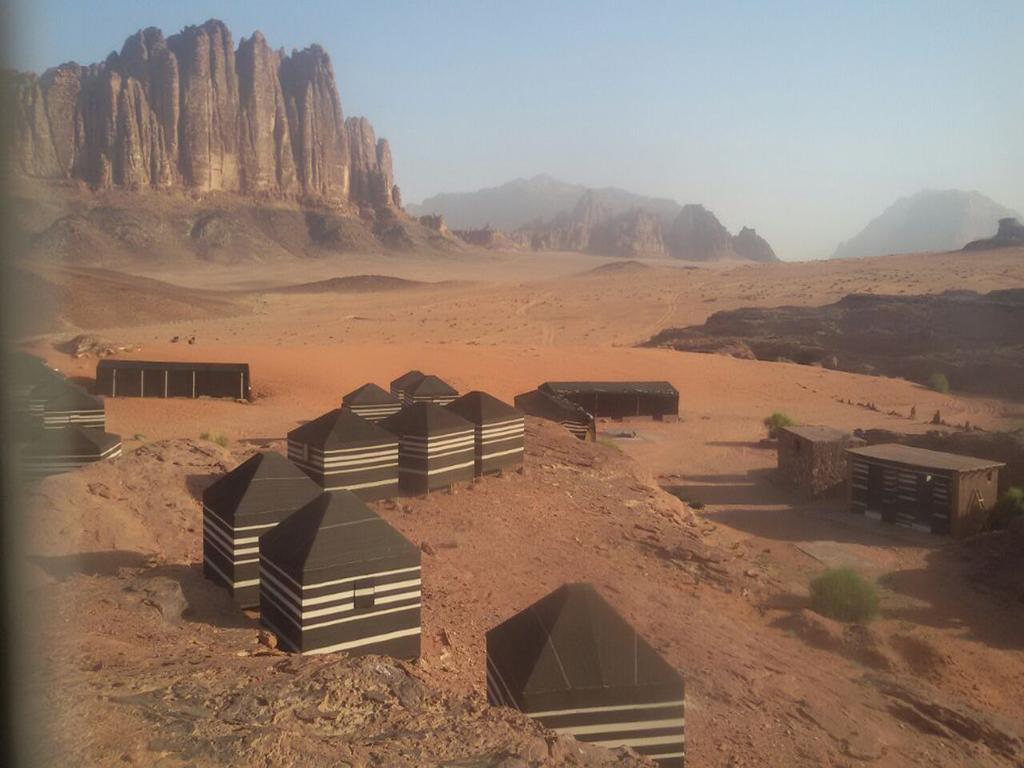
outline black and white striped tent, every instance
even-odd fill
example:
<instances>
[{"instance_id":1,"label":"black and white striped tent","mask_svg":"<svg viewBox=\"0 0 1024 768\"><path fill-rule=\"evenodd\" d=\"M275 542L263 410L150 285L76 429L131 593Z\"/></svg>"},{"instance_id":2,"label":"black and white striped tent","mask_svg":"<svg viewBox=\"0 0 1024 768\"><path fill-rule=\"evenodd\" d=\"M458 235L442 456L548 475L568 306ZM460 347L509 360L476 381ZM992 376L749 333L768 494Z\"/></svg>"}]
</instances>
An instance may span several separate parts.
<instances>
[{"instance_id":1,"label":"black and white striped tent","mask_svg":"<svg viewBox=\"0 0 1024 768\"><path fill-rule=\"evenodd\" d=\"M301 507L322 493L322 489L293 464L275 451L256 454L211 484L203 493L203 539L204 575L227 588L237 604L244 608L259 604L259 537Z\"/></svg>"},{"instance_id":2,"label":"black and white striped tent","mask_svg":"<svg viewBox=\"0 0 1024 768\"><path fill-rule=\"evenodd\" d=\"M419 403L407 406L400 412L382 422L381 426L398 437L399 443L399 483L402 491L409 494L424 493L435 489L447 487L457 482L473 480L475 464L474 454L475 432L474 425L446 408L430 403Z\"/></svg>"},{"instance_id":3,"label":"black and white striped tent","mask_svg":"<svg viewBox=\"0 0 1024 768\"><path fill-rule=\"evenodd\" d=\"M102 430L105 428L105 407L103 401L57 374L48 381L34 388L30 397L30 412L38 418L44 429L60 429L70 426L77 426Z\"/></svg>"},{"instance_id":4,"label":"black and white striped tent","mask_svg":"<svg viewBox=\"0 0 1024 768\"><path fill-rule=\"evenodd\" d=\"M214 363L123 360L105 359L97 362L95 392L112 397L145 397L164 398L177 397L192 398L206 397L251 400L251 390L249 365L245 363Z\"/></svg>"},{"instance_id":5,"label":"black and white striped tent","mask_svg":"<svg viewBox=\"0 0 1024 768\"><path fill-rule=\"evenodd\" d=\"M486 393L479 391L472 391L451 402L447 408L473 424L475 428L475 473L479 475L497 472L503 469L521 466L523 462L525 427L524 416L522 412Z\"/></svg>"},{"instance_id":6,"label":"black and white striped tent","mask_svg":"<svg viewBox=\"0 0 1024 768\"><path fill-rule=\"evenodd\" d=\"M555 732L572 735L579 740L611 748L627 746L654 760L663 768L681 768L685 761L684 679L587 583L566 584L486 633L487 694L491 704L519 709Z\"/></svg>"},{"instance_id":7,"label":"black and white striped tent","mask_svg":"<svg viewBox=\"0 0 1024 768\"><path fill-rule=\"evenodd\" d=\"M433 403L439 405L446 405L456 399L459 395L458 391L446 382L434 375L427 375L405 388L404 400L405 404L424 403Z\"/></svg>"},{"instance_id":8,"label":"black and white striped tent","mask_svg":"<svg viewBox=\"0 0 1024 768\"><path fill-rule=\"evenodd\" d=\"M515 407L529 415L559 423L580 440L596 439L596 426L593 416L576 404L557 396L541 390L535 390L517 395L514 399Z\"/></svg>"},{"instance_id":9,"label":"black and white striped tent","mask_svg":"<svg viewBox=\"0 0 1024 768\"><path fill-rule=\"evenodd\" d=\"M24 473L29 477L39 477L71 470L96 462L121 456L122 445L120 436L95 428L85 428L73 425L62 429L40 430L35 439L23 448L21 456Z\"/></svg>"},{"instance_id":10,"label":"black and white striped tent","mask_svg":"<svg viewBox=\"0 0 1024 768\"><path fill-rule=\"evenodd\" d=\"M358 655L371 653L411 659L420 655L421 609L420 549L349 492L325 492L260 538L260 591L261 621L278 636L282 649L313 654L343 651Z\"/></svg>"},{"instance_id":11,"label":"black and white striped tent","mask_svg":"<svg viewBox=\"0 0 1024 768\"><path fill-rule=\"evenodd\" d=\"M344 396L342 400L342 407L347 409L369 421L380 421L400 411L403 403L401 399L373 383L367 383Z\"/></svg>"},{"instance_id":12,"label":"black and white striped tent","mask_svg":"<svg viewBox=\"0 0 1024 768\"><path fill-rule=\"evenodd\" d=\"M13 410L18 419L15 425L20 431L29 433L42 426L42 417L45 404L45 394L47 390L53 390L58 383L62 384L66 381L62 374L48 366L42 359L26 353L16 352L9 359L9 379Z\"/></svg>"},{"instance_id":13,"label":"black and white striped tent","mask_svg":"<svg viewBox=\"0 0 1024 768\"><path fill-rule=\"evenodd\" d=\"M425 375L419 370L413 369L393 380L390 384L390 392L397 397L404 403L406 391L412 386L419 382Z\"/></svg>"},{"instance_id":14,"label":"black and white striped tent","mask_svg":"<svg viewBox=\"0 0 1024 768\"><path fill-rule=\"evenodd\" d=\"M335 409L293 430L288 433L288 458L325 490L350 490L367 500L386 498L397 495L399 482L399 441L392 433L346 409Z\"/></svg>"}]
</instances>

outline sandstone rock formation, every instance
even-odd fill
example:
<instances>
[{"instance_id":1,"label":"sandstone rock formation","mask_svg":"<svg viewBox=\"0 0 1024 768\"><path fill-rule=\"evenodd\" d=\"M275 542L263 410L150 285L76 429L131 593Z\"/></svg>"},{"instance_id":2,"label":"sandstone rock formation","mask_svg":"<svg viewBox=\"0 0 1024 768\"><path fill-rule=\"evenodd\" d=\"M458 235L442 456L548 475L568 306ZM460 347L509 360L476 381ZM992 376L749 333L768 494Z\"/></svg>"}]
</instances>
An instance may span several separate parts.
<instances>
[{"instance_id":1,"label":"sandstone rock formation","mask_svg":"<svg viewBox=\"0 0 1024 768\"><path fill-rule=\"evenodd\" d=\"M666 235L666 243L673 257L686 260L705 261L737 257L733 248L731 235L715 216L701 205L690 204L684 206Z\"/></svg>"},{"instance_id":2,"label":"sandstone rock formation","mask_svg":"<svg viewBox=\"0 0 1024 768\"><path fill-rule=\"evenodd\" d=\"M290 54L272 50L260 32L234 46L230 31L221 21L211 20L166 38L154 27L137 32L103 62L86 67L67 62L39 76L17 73L4 76L5 103L12 113L13 139L8 160L16 173L42 179L79 179L94 188L120 187L130 189L179 187L197 191L223 191L266 196L307 198L339 206L400 207L400 195L394 183L391 152L386 139L377 140L366 118L345 120L329 56L317 45Z\"/></svg>"},{"instance_id":3,"label":"sandstone rock formation","mask_svg":"<svg viewBox=\"0 0 1024 768\"><path fill-rule=\"evenodd\" d=\"M486 226L479 229L468 229L454 230L453 234L461 240L471 245L494 250L509 250L529 248L530 244L529 239L524 235L518 232L508 233Z\"/></svg>"},{"instance_id":4,"label":"sandstone rock formation","mask_svg":"<svg viewBox=\"0 0 1024 768\"><path fill-rule=\"evenodd\" d=\"M753 228L743 227L740 231L732 240L733 248L738 256L743 259L763 262L776 261L777 257L773 250L766 240L756 233Z\"/></svg>"},{"instance_id":5,"label":"sandstone rock formation","mask_svg":"<svg viewBox=\"0 0 1024 768\"><path fill-rule=\"evenodd\" d=\"M963 250L967 251L1009 247L1024 247L1024 227L1016 217L1006 217L999 220L997 232L993 237L976 240L971 242L964 246Z\"/></svg>"}]
</instances>

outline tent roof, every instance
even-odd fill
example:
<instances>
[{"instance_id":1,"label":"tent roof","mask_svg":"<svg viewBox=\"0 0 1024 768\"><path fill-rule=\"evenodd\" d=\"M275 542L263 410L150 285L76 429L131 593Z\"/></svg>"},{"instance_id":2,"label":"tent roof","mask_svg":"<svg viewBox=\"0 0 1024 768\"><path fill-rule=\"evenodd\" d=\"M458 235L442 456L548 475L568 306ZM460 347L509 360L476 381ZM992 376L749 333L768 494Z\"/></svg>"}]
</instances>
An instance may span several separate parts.
<instances>
[{"instance_id":1,"label":"tent roof","mask_svg":"<svg viewBox=\"0 0 1024 768\"><path fill-rule=\"evenodd\" d=\"M399 412L379 422L382 427L392 433L397 434L425 435L473 429L473 424L447 408L433 403L421 402L407 405Z\"/></svg>"},{"instance_id":2,"label":"tent roof","mask_svg":"<svg viewBox=\"0 0 1024 768\"><path fill-rule=\"evenodd\" d=\"M342 403L346 405L379 404L397 404L401 402L396 396L374 383L367 383L343 396Z\"/></svg>"},{"instance_id":3,"label":"tent roof","mask_svg":"<svg viewBox=\"0 0 1024 768\"><path fill-rule=\"evenodd\" d=\"M564 585L487 633L488 654L514 693L530 694L624 688L682 682L682 678L588 582Z\"/></svg>"},{"instance_id":4,"label":"tent roof","mask_svg":"<svg viewBox=\"0 0 1024 768\"><path fill-rule=\"evenodd\" d=\"M418 548L372 510L357 496L348 490L321 493L260 538L261 555L266 555L279 567L297 576L322 569L416 553Z\"/></svg>"},{"instance_id":5,"label":"tent roof","mask_svg":"<svg viewBox=\"0 0 1024 768\"><path fill-rule=\"evenodd\" d=\"M395 438L377 425L346 409L342 408L330 411L313 420L288 432L288 439L327 449L339 448L352 445L395 444Z\"/></svg>"},{"instance_id":6,"label":"tent roof","mask_svg":"<svg viewBox=\"0 0 1024 768\"><path fill-rule=\"evenodd\" d=\"M295 510L321 493L322 489L296 466L279 453L270 451L256 454L211 484L203 493L203 503L230 522L239 515L256 515L279 511Z\"/></svg>"},{"instance_id":7,"label":"tent roof","mask_svg":"<svg viewBox=\"0 0 1024 768\"><path fill-rule=\"evenodd\" d=\"M985 459L936 451L892 443L847 449L850 454L929 469L963 471L973 471L1004 467L1004 463Z\"/></svg>"},{"instance_id":8,"label":"tent roof","mask_svg":"<svg viewBox=\"0 0 1024 768\"><path fill-rule=\"evenodd\" d=\"M390 382L390 387L405 389L421 379L425 376L421 371L414 369L409 371Z\"/></svg>"},{"instance_id":9,"label":"tent roof","mask_svg":"<svg viewBox=\"0 0 1024 768\"><path fill-rule=\"evenodd\" d=\"M470 421L477 424L492 421L507 420L523 416L522 412L487 393L480 391L471 391L454 400L446 406L449 410Z\"/></svg>"},{"instance_id":10,"label":"tent roof","mask_svg":"<svg viewBox=\"0 0 1024 768\"><path fill-rule=\"evenodd\" d=\"M670 383L666 381L550 381L543 384L539 387L557 394L584 393L591 392L613 394L635 394L679 395L677 389Z\"/></svg>"},{"instance_id":11,"label":"tent roof","mask_svg":"<svg viewBox=\"0 0 1024 768\"><path fill-rule=\"evenodd\" d=\"M850 438L850 434L827 426L790 426L788 427L781 427L779 431L790 433L796 436L812 442L836 442L845 440Z\"/></svg>"},{"instance_id":12,"label":"tent roof","mask_svg":"<svg viewBox=\"0 0 1024 768\"><path fill-rule=\"evenodd\" d=\"M93 428L84 428L77 426L70 426L64 429L52 430L42 430L36 433L35 439L24 449L25 455L34 456L47 456L72 452L78 455L100 455L121 442L121 436Z\"/></svg>"},{"instance_id":13,"label":"tent roof","mask_svg":"<svg viewBox=\"0 0 1024 768\"><path fill-rule=\"evenodd\" d=\"M559 396L538 389L514 396L516 407L528 414L544 418L558 419L570 416L587 420L592 418L590 414L580 406Z\"/></svg>"},{"instance_id":14,"label":"tent roof","mask_svg":"<svg viewBox=\"0 0 1024 768\"><path fill-rule=\"evenodd\" d=\"M90 394L80 387L58 375L34 388L31 394L32 399L42 400L47 410L104 410L104 404L101 399Z\"/></svg>"},{"instance_id":15,"label":"tent roof","mask_svg":"<svg viewBox=\"0 0 1024 768\"><path fill-rule=\"evenodd\" d=\"M406 389L407 393L420 396L427 395L458 395L458 391L446 382L434 375L425 375L417 381L409 385Z\"/></svg>"},{"instance_id":16,"label":"tent roof","mask_svg":"<svg viewBox=\"0 0 1024 768\"><path fill-rule=\"evenodd\" d=\"M159 361L149 361L114 359L102 359L97 362L97 371L108 368L135 370L161 370L235 372L249 372L249 363L205 362Z\"/></svg>"}]
</instances>

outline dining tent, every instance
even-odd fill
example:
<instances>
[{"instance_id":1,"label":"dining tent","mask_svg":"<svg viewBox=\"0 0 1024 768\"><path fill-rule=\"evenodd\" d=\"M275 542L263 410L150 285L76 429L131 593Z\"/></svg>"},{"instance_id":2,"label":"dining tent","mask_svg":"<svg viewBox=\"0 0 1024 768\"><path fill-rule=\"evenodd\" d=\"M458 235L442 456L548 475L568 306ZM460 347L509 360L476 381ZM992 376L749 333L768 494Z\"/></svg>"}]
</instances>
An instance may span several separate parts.
<instances>
[{"instance_id":1,"label":"dining tent","mask_svg":"<svg viewBox=\"0 0 1024 768\"><path fill-rule=\"evenodd\" d=\"M277 452L268 451L256 454L213 482L203 493L203 568L205 576L226 587L240 607L253 607L259 604L258 538L306 503L323 492L307 475Z\"/></svg>"},{"instance_id":2,"label":"dining tent","mask_svg":"<svg viewBox=\"0 0 1024 768\"><path fill-rule=\"evenodd\" d=\"M568 400L580 406L595 417L607 417L617 419L628 417L650 416L659 421L666 416L679 416L679 391L668 381L550 381L542 384L539 389Z\"/></svg>"},{"instance_id":3,"label":"dining tent","mask_svg":"<svg viewBox=\"0 0 1024 768\"><path fill-rule=\"evenodd\" d=\"M251 400L251 385L249 365L245 363L147 361L105 359L98 361L96 369L96 392L111 397L199 398L203 397Z\"/></svg>"},{"instance_id":4,"label":"dining tent","mask_svg":"<svg viewBox=\"0 0 1024 768\"><path fill-rule=\"evenodd\" d=\"M323 492L259 539L261 623L276 634L282 649L312 655L344 650L351 654L379 654L405 659L420 657L421 610L421 552L417 547L349 491Z\"/></svg>"}]
</instances>

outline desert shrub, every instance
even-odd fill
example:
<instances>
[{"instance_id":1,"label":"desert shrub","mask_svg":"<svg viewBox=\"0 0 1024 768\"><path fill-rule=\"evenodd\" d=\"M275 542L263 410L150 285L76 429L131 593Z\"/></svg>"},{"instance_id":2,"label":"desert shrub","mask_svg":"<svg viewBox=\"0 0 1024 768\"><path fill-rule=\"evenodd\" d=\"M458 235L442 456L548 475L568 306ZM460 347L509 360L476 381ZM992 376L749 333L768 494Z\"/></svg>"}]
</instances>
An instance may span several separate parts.
<instances>
[{"instance_id":1,"label":"desert shrub","mask_svg":"<svg viewBox=\"0 0 1024 768\"><path fill-rule=\"evenodd\" d=\"M222 433L213 433L205 431L200 434L200 439L209 441L217 444L222 447L226 447L229 445L230 441L228 437Z\"/></svg>"},{"instance_id":2,"label":"desert shrub","mask_svg":"<svg viewBox=\"0 0 1024 768\"><path fill-rule=\"evenodd\" d=\"M1017 487L1011 487L996 503L992 512L992 523L994 528L1002 528L1007 527L1013 518L1024 515L1024 489Z\"/></svg>"},{"instance_id":3,"label":"desert shrub","mask_svg":"<svg viewBox=\"0 0 1024 768\"><path fill-rule=\"evenodd\" d=\"M947 394L950 392L950 388L948 380L945 374L937 372L932 374L931 374L928 380L928 387L934 391L943 394Z\"/></svg>"},{"instance_id":4,"label":"desert shrub","mask_svg":"<svg viewBox=\"0 0 1024 768\"><path fill-rule=\"evenodd\" d=\"M875 585L861 576L854 570L847 568L829 570L812 580L810 584L811 608L822 615L844 622L865 622L878 615L879 599Z\"/></svg>"},{"instance_id":5,"label":"desert shrub","mask_svg":"<svg viewBox=\"0 0 1024 768\"><path fill-rule=\"evenodd\" d=\"M775 438L778 434L778 430L783 427L795 426L796 422L784 413L777 411L764 419L763 423L767 430L769 438Z\"/></svg>"}]
</instances>

